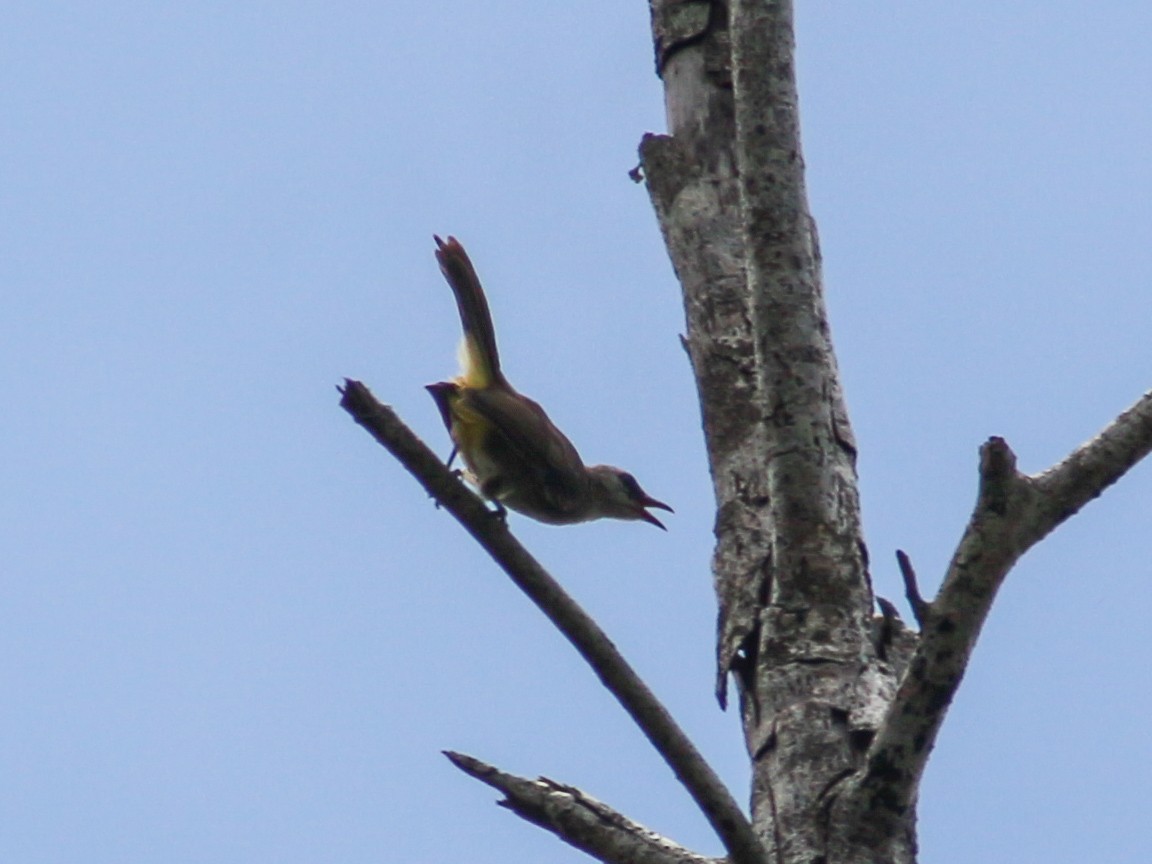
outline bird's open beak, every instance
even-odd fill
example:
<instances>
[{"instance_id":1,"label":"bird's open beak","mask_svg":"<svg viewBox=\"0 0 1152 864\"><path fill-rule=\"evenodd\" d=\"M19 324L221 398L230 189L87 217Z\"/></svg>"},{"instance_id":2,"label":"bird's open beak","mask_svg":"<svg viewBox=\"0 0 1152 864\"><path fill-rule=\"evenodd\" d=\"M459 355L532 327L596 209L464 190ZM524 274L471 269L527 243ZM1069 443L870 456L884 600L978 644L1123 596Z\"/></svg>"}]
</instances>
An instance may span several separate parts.
<instances>
[{"instance_id":1,"label":"bird's open beak","mask_svg":"<svg viewBox=\"0 0 1152 864\"><path fill-rule=\"evenodd\" d=\"M646 496L638 502L637 511L638 518L656 526L663 530L667 530L662 522L644 508L654 508L664 510L668 512L674 512L673 508L666 504L656 499Z\"/></svg>"}]
</instances>

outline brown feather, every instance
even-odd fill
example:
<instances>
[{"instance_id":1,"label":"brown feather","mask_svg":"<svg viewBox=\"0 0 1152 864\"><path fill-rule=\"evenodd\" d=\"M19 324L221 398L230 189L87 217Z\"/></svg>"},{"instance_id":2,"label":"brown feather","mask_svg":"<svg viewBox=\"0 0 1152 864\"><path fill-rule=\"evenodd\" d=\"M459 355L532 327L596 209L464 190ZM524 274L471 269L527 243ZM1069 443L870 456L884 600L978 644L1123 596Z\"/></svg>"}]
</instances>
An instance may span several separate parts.
<instances>
[{"instance_id":1,"label":"brown feather","mask_svg":"<svg viewBox=\"0 0 1152 864\"><path fill-rule=\"evenodd\" d=\"M451 235L446 241L434 235L438 247L436 254L442 273L454 293L466 342L462 384L472 387L486 387L505 380L501 372L494 327L485 294L471 261L461 244Z\"/></svg>"}]
</instances>

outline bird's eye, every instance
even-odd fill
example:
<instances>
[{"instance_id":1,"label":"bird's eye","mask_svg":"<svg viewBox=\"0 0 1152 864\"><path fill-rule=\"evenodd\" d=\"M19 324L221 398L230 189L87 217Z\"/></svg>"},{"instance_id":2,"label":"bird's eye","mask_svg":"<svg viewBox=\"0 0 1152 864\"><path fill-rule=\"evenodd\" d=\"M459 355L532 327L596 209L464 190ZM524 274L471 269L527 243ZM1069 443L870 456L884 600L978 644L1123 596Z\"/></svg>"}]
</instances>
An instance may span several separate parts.
<instances>
[{"instance_id":1,"label":"bird's eye","mask_svg":"<svg viewBox=\"0 0 1152 864\"><path fill-rule=\"evenodd\" d=\"M634 476L627 472L621 472L619 476L620 482L631 497L636 498L643 497L644 494Z\"/></svg>"}]
</instances>

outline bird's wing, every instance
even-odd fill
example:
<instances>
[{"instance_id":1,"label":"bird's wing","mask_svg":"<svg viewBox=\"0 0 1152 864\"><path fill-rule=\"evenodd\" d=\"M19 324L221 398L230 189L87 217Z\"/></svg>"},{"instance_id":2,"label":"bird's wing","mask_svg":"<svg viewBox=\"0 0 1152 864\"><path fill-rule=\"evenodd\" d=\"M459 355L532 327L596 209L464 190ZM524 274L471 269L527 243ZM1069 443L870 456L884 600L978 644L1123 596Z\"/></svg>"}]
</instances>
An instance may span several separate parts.
<instances>
[{"instance_id":1,"label":"bird's wing","mask_svg":"<svg viewBox=\"0 0 1152 864\"><path fill-rule=\"evenodd\" d=\"M554 486L558 494L567 499L581 494L586 481L584 464L573 444L551 421L543 409L534 401L511 390L489 388L484 390L463 390L468 407L490 421L503 445L508 446L510 459L515 461L519 471L528 473L547 486Z\"/></svg>"}]
</instances>

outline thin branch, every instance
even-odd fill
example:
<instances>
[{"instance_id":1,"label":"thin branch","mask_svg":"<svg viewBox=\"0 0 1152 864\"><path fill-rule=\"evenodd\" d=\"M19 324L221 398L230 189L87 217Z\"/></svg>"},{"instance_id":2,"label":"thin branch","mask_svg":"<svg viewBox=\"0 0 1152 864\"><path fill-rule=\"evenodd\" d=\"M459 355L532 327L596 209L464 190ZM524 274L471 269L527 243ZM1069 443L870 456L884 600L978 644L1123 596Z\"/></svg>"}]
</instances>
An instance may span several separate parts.
<instances>
[{"instance_id":1,"label":"thin branch","mask_svg":"<svg viewBox=\"0 0 1152 864\"><path fill-rule=\"evenodd\" d=\"M909 557L903 550L897 550L896 555L905 587L906 596L918 626L923 629L931 605L924 600L920 592L916 573Z\"/></svg>"},{"instance_id":2,"label":"thin branch","mask_svg":"<svg viewBox=\"0 0 1152 864\"><path fill-rule=\"evenodd\" d=\"M642 826L578 789L543 777L533 780L505 773L471 756L445 751L449 760L464 772L501 792L507 797L498 803L532 823L551 832L569 844L608 864L720 864L717 860L693 852Z\"/></svg>"},{"instance_id":3,"label":"thin branch","mask_svg":"<svg viewBox=\"0 0 1152 864\"><path fill-rule=\"evenodd\" d=\"M977 505L929 612L915 653L868 754L866 768L857 786L857 807L880 806L899 818L914 801L922 772L948 708L962 678L997 591L1015 562L1032 546L1103 491L1152 450L1152 390L1097 435L1051 469L1032 477L1018 473L1014 454L1002 438L992 438L981 448L980 483Z\"/></svg>"},{"instance_id":4,"label":"thin branch","mask_svg":"<svg viewBox=\"0 0 1152 864\"><path fill-rule=\"evenodd\" d=\"M1035 487L1043 497L1043 515L1034 528L1044 532L1035 538L1038 540L1103 492L1152 450L1152 391L1148 391L1095 437L1075 450L1064 460L1033 478Z\"/></svg>"},{"instance_id":5,"label":"thin branch","mask_svg":"<svg viewBox=\"0 0 1152 864\"><path fill-rule=\"evenodd\" d=\"M593 619L578 605L510 533L505 522L491 513L480 498L467 489L389 408L378 402L361 382L346 379L340 405L412 473L430 494L450 512L567 638L646 735L706 816L736 864L762 864L766 856L748 821L725 786L658 699L636 673Z\"/></svg>"},{"instance_id":6,"label":"thin branch","mask_svg":"<svg viewBox=\"0 0 1152 864\"><path fill-rule=\"evenodd\" d=\"M347 378L343 388L337 388L341 394L341 406L406 468L417 480L434 500L447 509L478 539L499 534L503 527L492 511L459 480L458 476L407 427L390 408L379 403L364 384Z\"/></svg>"}]
</instances>

